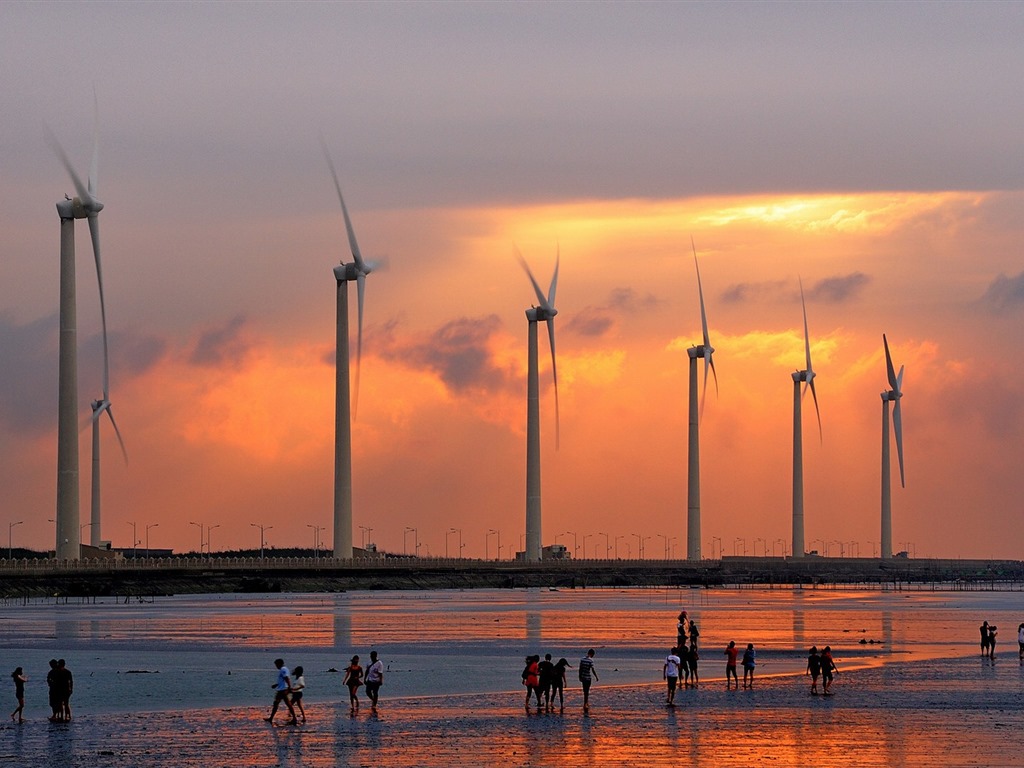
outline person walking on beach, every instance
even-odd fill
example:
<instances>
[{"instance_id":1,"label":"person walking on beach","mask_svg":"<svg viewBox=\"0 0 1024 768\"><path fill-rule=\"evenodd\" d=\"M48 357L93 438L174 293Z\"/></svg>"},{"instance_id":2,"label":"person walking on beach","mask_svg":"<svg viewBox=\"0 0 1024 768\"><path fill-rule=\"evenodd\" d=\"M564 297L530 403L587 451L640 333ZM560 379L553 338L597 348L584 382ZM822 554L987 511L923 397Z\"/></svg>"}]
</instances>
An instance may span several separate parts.
<instances>
[{"instance_id":1,"label":"person walking on beach","mask_svg":"<svg viewBox=\"0 0 1024 768\"><path fill-rule=\"evenodd\" d=\"M730 687L730 677L736 684L737 691L739 686L737 671L737 661L739 650L736 646L734 641L730 641L724 652L727 658L726 670L727 686L727 691Z\"/></svg>"},{"instance_id":2,"label":"person walking on beach","mask_svg":"<svg viewBox=\"0 0 1024 768\"><path fill-rule=\"evenodd\" d=\"M522 675L523 684L526 686L525 707L528 712L531 705L531 699L535 694L538 710L542 705L540 687L539 656L535 655L530 655L525 658L525 665Z\"/></svg>"},{"instance_id":3,"label":"person walking on beach","mask_svg":"<svg viewBox=\"0 0 1024 768\"><path fill-rule=\"evenodd\" d=\"M753 688L755 663L756 654L752 643L749 643L742 657L742 663L744 670L744 689Z\"/></svg>"},{"instance_id":4,"label":"person walking on beach","mask_svg":"<svg viewBox=\"0 0 1024 768\"><path fill-rule=\"evenodd\" d=\"M346 669L343 684L348 687L349 691L350 708L353 713L357 712L359 708L358 689L363 683L363 670L359 663L359 655L352 656L350 664Z\"/></svg>"},{"instance_id":5,"label":"person walking on beach","mask_svg":"<svg viewBox=\"0 0 1024 768\"><path fill-rule=\"evenodd\" d=\"M676 691L681 663L677 647L673 647L666 659L663 668L663 679L665 679L667 684L667 706L674 706L674 699Z\"/></svg>"},{"instance_id":6,"label":"person walking on beach","mask_svg":"<svg viewBox=\"0 0 1024 768\"><path fill-rule=\"evenodd\" d=\"M982 657L989 656L990 642L989 626L987 621L984 621L982 625L978 628L981 636L980 640L981 652Z\"/></svg>"},{"instance_id":7,"label":"person walking on beach","mask_svg":"<svg viewBox=\"0 0 1024 768\"><path fill-rule=\"evenodd\" d=\"M994 659L995 655L997 628L995 625L989 625L989 653L988 655L990 659Z\"/></svg>"},{"instance_id":8,"label":"person walking on beach","mask_svg":"<svg viewBox=\"0 0 1024 768\"><path fill-rule=\"evenodd\" d=\"M559 711L564 711L564 689L566 681L566 668L570 666L564 656L554 665L552 673L551 696L551 703L553 709L555 696L557 694L559 702Z\"/></svg>"},{"instance_id":9,"label":"person walking on beach","mask_svg":"<svg viewBox=\"0 0 1024 768\"><path fill-rule=\"evenodd\" d=\"M73 676L71 670L67 668L65 659L58 659L55 679L57 683L59 705L63 721L68 722L72 719L70 703L70 698L73 692Z\"/></svg>"},{"instance_id":10,"label":"person walking on beach","mask_svg":"<svg viewBox=\"0 0 1024 768\"><path fill-rule=\"evenodd\" d=\"M303 693L306 686L304 678L304 671L302 665L295 667L291 690L291 701L293 708L297 707L301 715L301 720L303 724L307 721L302 701L303 697Z\"/></svg>"},{"instance_id":11,"label":"person walking on beach","mask_svg":"<svg viewBox=\"0 0 1024 768\"><path fill-rule=\"evenodd\" d=\"M539 661L538 665L540 694L543 694L544 706L545 711L549 712L552 710L550 698L554 665L551 660L551 653L546 653L543 661Z\"/></svg>"},{"instance_id":12,"label":"person walking on beach","mask_svg":"<svg viewBox=\"0 0 1024 768\"><path fill-rule=\"evenodd\" d=\"M692 648L696 649L700 633L694 620L690 620L688 632L689 634L690 644Z\"/></svg>"},{"instance_id":13,"label":"person walking on beach","mask_svg":"<svg viewBox=\"0 0 1024 768\"><path fill-rule=\"evenodd\" d=\"M680 678L682 678L682 686L689 687L690 676L689 657L689 653L685 643L682 644L678 644L675 651L680 660Z\"/></svg>"},{"instance_id":14,"label":"person walking on beach","mask_svg":"<svg viewBox=\"0 0 1024 768\"><path fill-rule=\"evenodd\" d=\"M808 657L808 661L806 673L812 677L811 694L818 695L818 679L821 673L822 663L821 657L816 646L813 646L810 650Z\"/></svg>"},{"instance_id":15,"label":"person walking on beach","mask_svg":"<svg viewBox=\"0 0 1024 768\"><path fill-rule=\"evenodd\" d=\"M578 670L578 677L582 685L583 693L583 711L585 714L589 712L589 697L592 681L599 679L594 663L595 650L591 647L585 656L580 660Z\"/></svg>"},{"instance_id":16,"label":"person walking on beach","mask_svg":"<svg viewBox=\"0 0 1024 768\"><path fill-rule=\"evenodd\" d=\"M15 693L18 704L17 708L11 713L11 718L12 722L23 723L24 695L24 686L27 679L24 675L22 667L18 667L13 671L12 676L15 686Z\"/></svg>"},{"instance_id":17,"label":"person walking on beach","mask_svg":"<svg viewBox=\"0 0 1024 768\"><path fill-rule=\"evenodd\" d=\"M824 650L821 655L821 669L824 695L831 695L830 690L833 680L833 673L838 671L833 659L830 646L825 646Z\"/></svg>"},{"instance_id":18,"label":"person walking on beach","mask_svg":"<svg viewBox=\"0 0 1024 768\"><path fill-rule=\"evenodd\" d=\"M379 691L384 679L384 672L383 663L378 659L378 655L376 651L370 651L370 664L366 671L365 679L366 693L371 703L371 710L376 711L378 703Z\"/></svg>"},{"instance_id":19,"label":"person walking on beach","mask_svg":"<svg viewBox=\"0 0 1024 768\"><path fill-rule=\"evenodd\" d=\"M699 656L697 646L693 645L688 652L687 657L691 683L692 687L696 688L699 684L698 665Z\"/></svg>"},{"instance_id":20,"label":"person walking on beach","mask_svg":"<svg viewBox=\"0 0 1024 768\"><path fill-rule=\"evenodd\" d=\"M1018 632L1019 658L1024 661L1024 623L1019 624Z\"/></svg>"},{"instance_id":21,"label":"person walking on beach","mask_svg":"<svg viewBox=\"0 0 1024 768\"><path fill-rule=\"evenodd\" d=\"M58 682L58 661L52 658L49 662L49 670L46 677L46 681L48 686L48 699L51 710L51 715L48 719L52 722L59 722L63 721L63 707Z\"/></svg>"},{"instance_id":22,"label":"person walking on beach","mask_svg":"<svg viewBox=\"0 0 1024 768\"><path fill-rule=\"evenodd\" d=\"M264 721L272 724L281 702L285 704L291 716L286 724L296 724L296 719L294 709L289 696L292 685L290 673L283 660L279 658L274 661L277 672L276 682L271 686L275 692L275 696L270 714Z\"/></svg>"}]
</instances>

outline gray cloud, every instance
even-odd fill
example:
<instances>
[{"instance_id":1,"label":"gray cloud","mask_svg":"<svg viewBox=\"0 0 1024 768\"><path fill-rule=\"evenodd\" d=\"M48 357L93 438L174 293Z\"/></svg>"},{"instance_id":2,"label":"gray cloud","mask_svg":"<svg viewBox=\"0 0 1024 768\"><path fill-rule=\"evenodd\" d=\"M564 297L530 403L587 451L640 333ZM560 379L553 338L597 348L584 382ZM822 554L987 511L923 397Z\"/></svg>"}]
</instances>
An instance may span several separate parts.
<instances>
[{"instance_id":1,"label":"gray cloud","mask_svg":"<svg viewBox=\"0 0 1024 768\"><path fill-rule=\"evenodd\" d=\"M979 300L980 304L996 315L1013 311L1024 305L1024 272L1012 277L1008 277L1003 274L998 275L992 282Z\"/></svg>"},{"instance_id":2,"label":"gray cloud","mask_svg":"<svg viewBox=\"0 0 1024 768\"><path fill-rule=\"evenodd\" d=\"M425 338L407 343L394 343L393 327L374 336L375 343L380 343L381 357L433 372L452 390L460 393L476 390L492 391L505 388L514 377L511 371L495 364L489 342L503 325L497 314L476 318L463 317L447 323ZM385 342L390 337L391 343Z\"/></svg>"},{"instance_id":3,"label":"gray cloud","mask_svg":"<svg viewBox=\"0 0 1024 768\"><path fill-rule=\"evenodd\" d=\"M581 336L595 338L603 337L615 327L616 317L638 311L646 311L656 306L660 300L651 293L640 295L632 287L619 287L612 289L605 304L598 306L588 306L575 313L565 326L567 331Z\"/></svg>"},{"instance_id":4,"label":"gray cloud","mask_svg":"<svg viewBox=\"0 0 1024 768\"><path fill-rule=\"evenodd\" d=\"M788 293L788 284L782 281L769 281L771 282L747 283L737 283L726 288L720 295L722 303L744 303L758 301L776 297L781 293Z\"/></svg>"},{"instance_id":5,"label":"gray cloud","mask_svg":"<svg viewBox=\"0 0 1024 768\"><path fill-rule=\"evenodd\" d=\"M815 283L806 293L809 300L832 304L839 304L856 298L866 285L870 282L871 278L860 271L843 276L828 277Z\"/></svg>"},{"instance_id":6,"label":"gray cloud","mask_svg":"<svg viewBox=\"0 0 1024 768\"><path fill-rule=\"evenodd\" d=\"M236 316L230 320L222 327L209 330L201 335L189 357L189 362L195 366L215 367L224 363L239 361L245 355L250 345L242 336L242 332L247 322L245 316Z\"/></svg>"},{"instance_id":7,"label":"gray cloud","mask_svg":"<svg viewBox=\"0 0 1024 768\"><path fill-rule=\"evenodd\" d=\"M603 336L615 325L615 320L610 311L606 308L588 306L576 313L566 324L566 330L581 336L598 338Z\"/></svg>"}]
</instances>

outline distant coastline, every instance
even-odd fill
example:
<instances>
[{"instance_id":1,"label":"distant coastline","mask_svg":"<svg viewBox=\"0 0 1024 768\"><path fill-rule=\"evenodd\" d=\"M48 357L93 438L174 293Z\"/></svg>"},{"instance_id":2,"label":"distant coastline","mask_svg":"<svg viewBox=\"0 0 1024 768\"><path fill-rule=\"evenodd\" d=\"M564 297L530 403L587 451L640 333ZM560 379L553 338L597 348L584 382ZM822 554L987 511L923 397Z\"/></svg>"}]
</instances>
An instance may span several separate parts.
<instances>
[{"instance_id":1,"label":"distant coastline","mask_svg":"<svg viewBox=\"0 0 1024 768\"><path fill-rule=\"evenodd\" d=\"M121 596L126 598L176 594L284 592L339 592L352 590L634 587L641 586L718 587L729 585L829 587L860 586L884 589L963 589L1024 590L1024 561L895 558L891 559L807 557L803 558L733 557L697 562L665 560L572 560L531 563L461 559L428 559L407 557L340 560L321 557L214 557L177 557L142 559L59 561L43 559L0 560L0 597L9 600L49 597L70 598Z\"/></svg>"}]
</instances>

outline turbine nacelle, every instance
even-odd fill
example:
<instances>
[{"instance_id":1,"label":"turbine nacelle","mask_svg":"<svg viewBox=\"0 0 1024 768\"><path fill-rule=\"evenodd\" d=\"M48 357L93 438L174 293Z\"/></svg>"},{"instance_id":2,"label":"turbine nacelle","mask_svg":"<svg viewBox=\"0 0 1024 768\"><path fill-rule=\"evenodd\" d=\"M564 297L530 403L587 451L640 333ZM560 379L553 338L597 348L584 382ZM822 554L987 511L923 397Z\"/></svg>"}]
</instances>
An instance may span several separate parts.
<instances>
[{"instance_id":1,"label":"turbine nacelle","mask_svg":"<svg viewBox=\"0 0 1024 768\"><path fill-rule=\"evenodd\" d=\"M364 263L361 268L359 264L353 262L342 263L335 267L333 271L336 278L339 282L346 281L357 281L369 274L372 270L372 265Z\"/></svg>"},{"instance_id":2,"label":"turbine nacelle","mask_svg":"<svg viewBox=\"0 0 1024 768\"><path fill-rule=\"evenodd\" d=\"M553 319L558 314L558 310L554 308L534 307L526 311L526 317L531 322L546 322Z\"/></svg>"}]
</instances>

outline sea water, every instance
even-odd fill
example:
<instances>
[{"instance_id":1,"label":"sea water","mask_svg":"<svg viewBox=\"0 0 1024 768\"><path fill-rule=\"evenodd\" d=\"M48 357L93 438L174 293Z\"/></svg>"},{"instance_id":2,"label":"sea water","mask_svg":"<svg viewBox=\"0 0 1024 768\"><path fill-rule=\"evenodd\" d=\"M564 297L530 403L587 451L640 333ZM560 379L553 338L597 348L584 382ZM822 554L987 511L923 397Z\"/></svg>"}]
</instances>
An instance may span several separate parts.
<instances>
[{"instance_id":1,"label":"sea water","mask_svg":"<svg viewBox=\"0 0 1024 768\"><path fill-rule=\"evenodd\" d=\"M524 655L551 653L554 660L565 657L574 668L588 648L596 649L596 664L603 686L637 686L661 681L662 663L675 641L677 614L685 609L700 629L701 680L722 679L726 643L756 644L759 676L802 674L810 645L830 645L840 670L883 665L893 662L978 655L979 625L985 620L999 628L999 653L1017 655L1016 629L1024 619L1024 596L1021 592L881 591L876 589L592 588L552 590L378 591L331 594L219 595L175 596L125 602L109 597L93 603L41 601L0 603L0 670L5 674L21 665L29 679L25 697L29 711L45 710L48 659L65 658L76 679L72 705L76 713L153 712L180 709L267 705L276 676L273 660L281 656L289 667L304 666L309 702L343 700L342 673L354 653L366 668L370 650L377 650L386 667L383 693L389 698L518 692Z\"/></svg>"}]
</instances>

